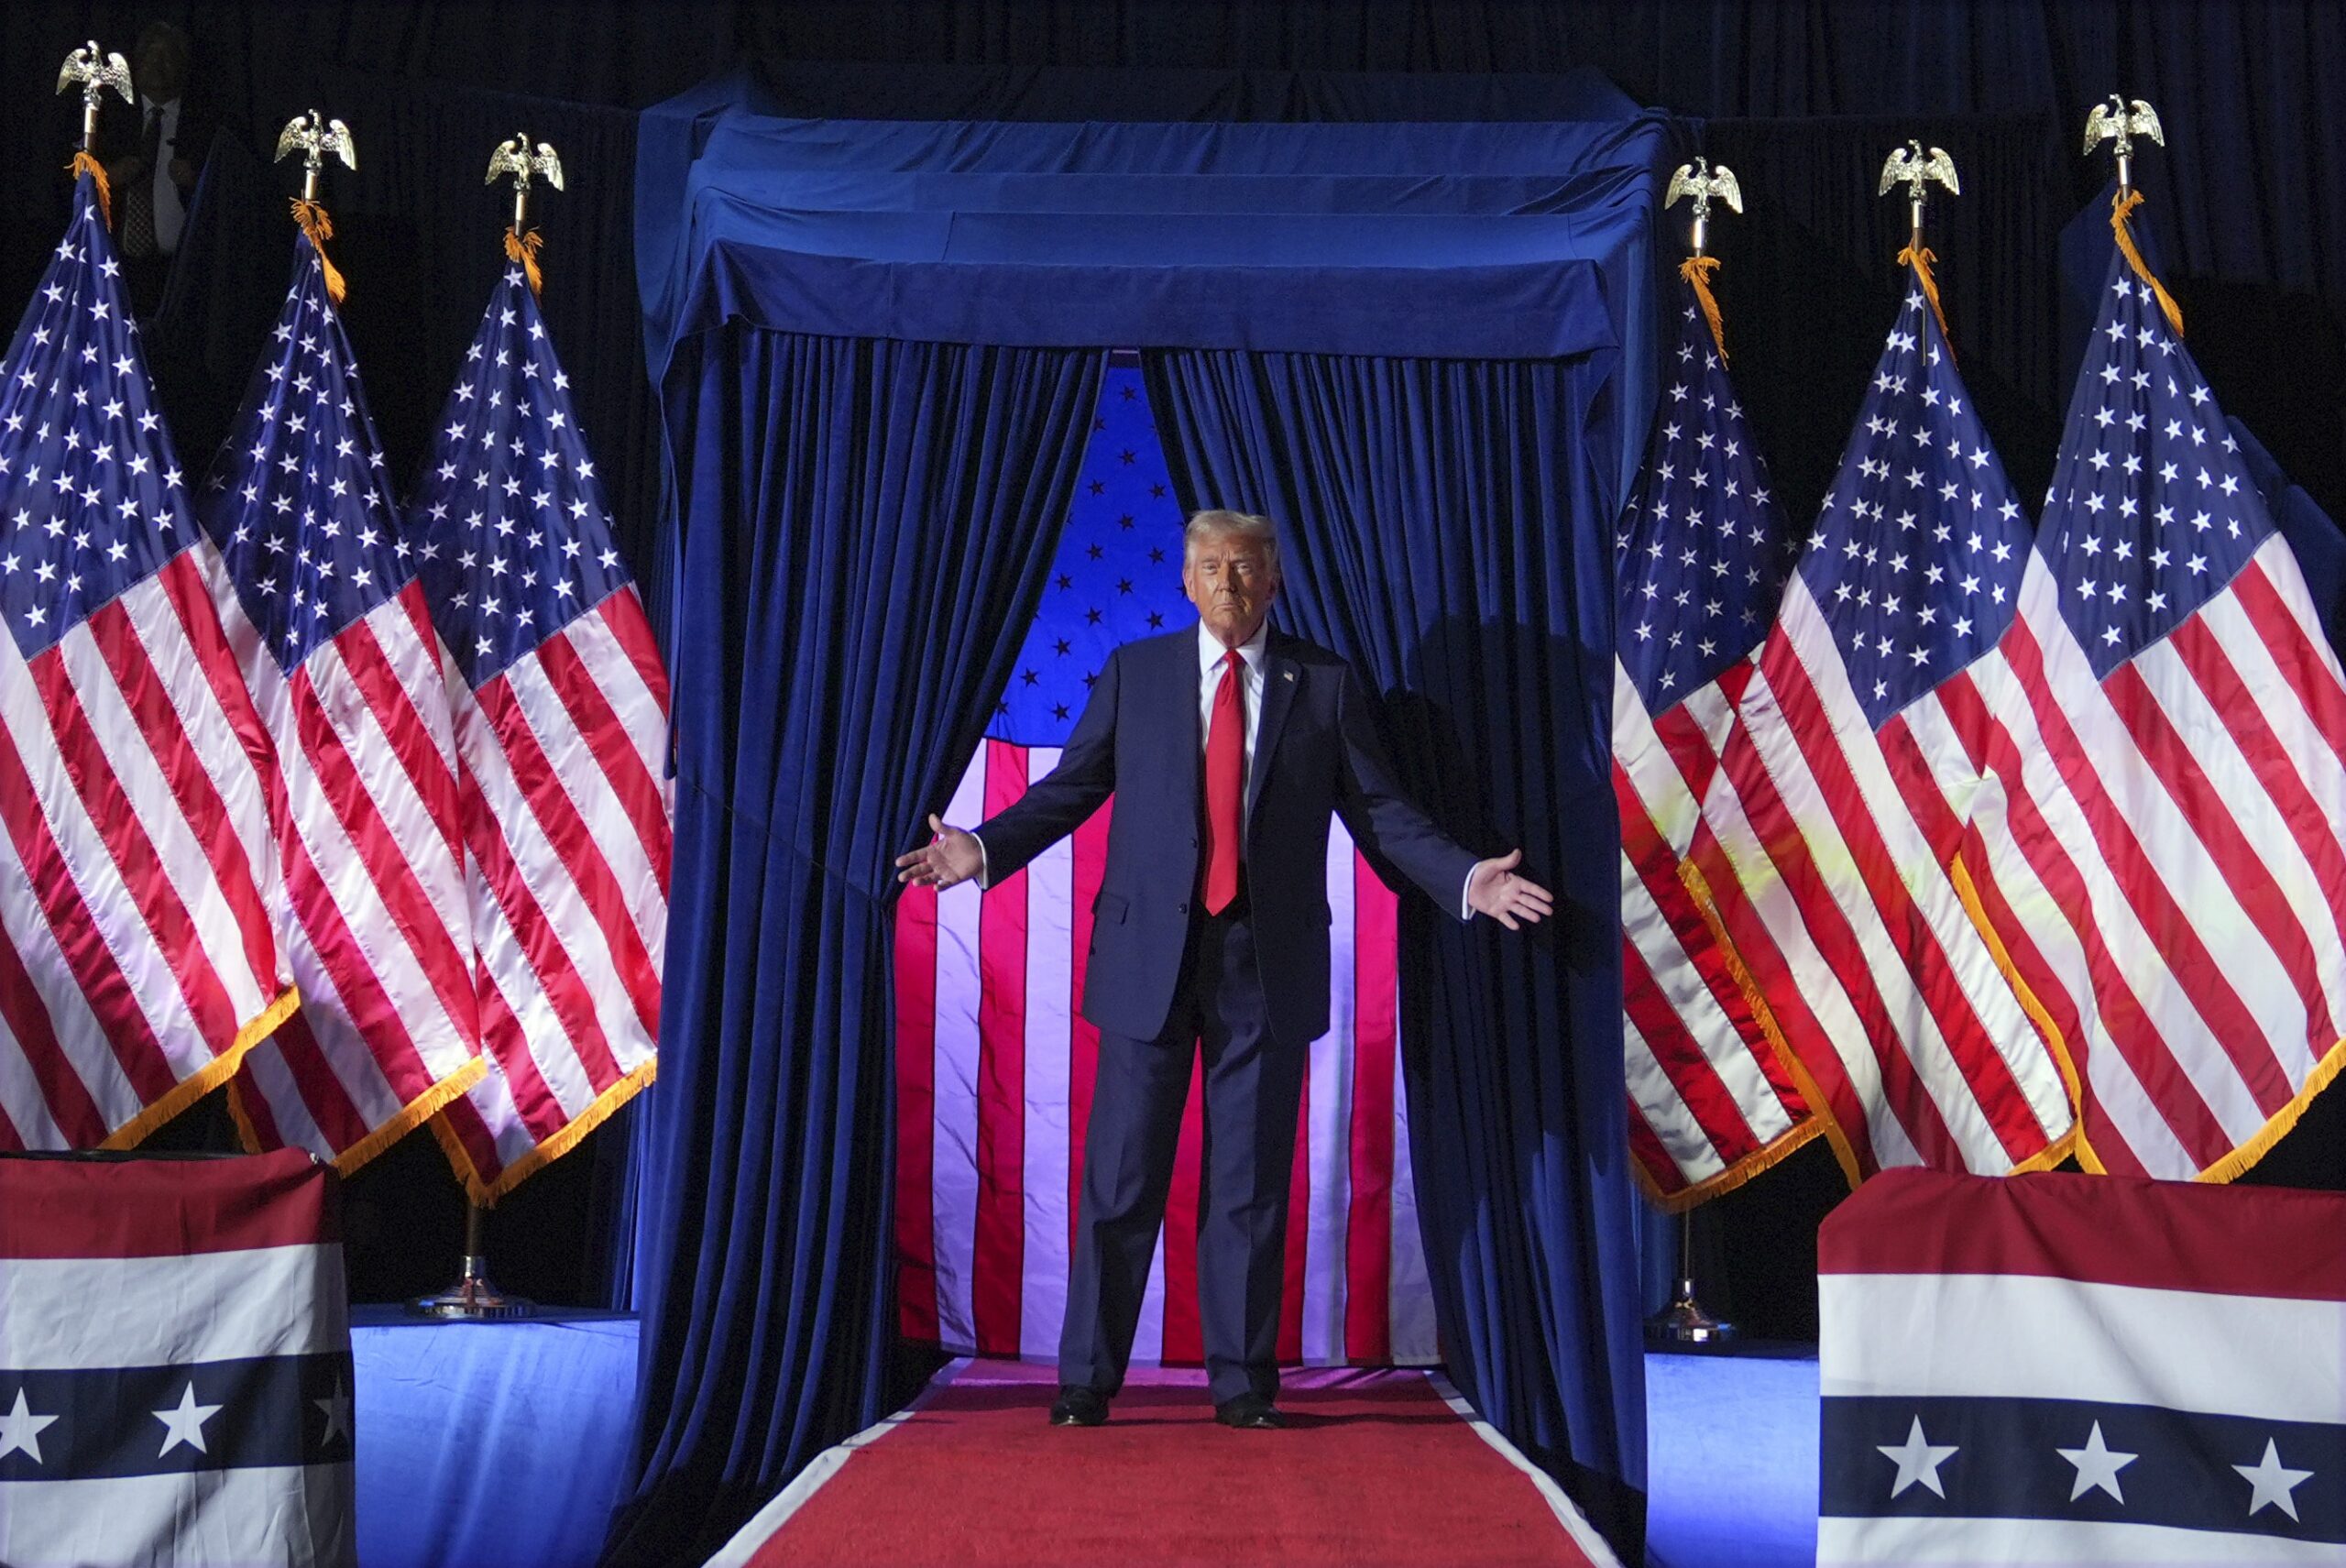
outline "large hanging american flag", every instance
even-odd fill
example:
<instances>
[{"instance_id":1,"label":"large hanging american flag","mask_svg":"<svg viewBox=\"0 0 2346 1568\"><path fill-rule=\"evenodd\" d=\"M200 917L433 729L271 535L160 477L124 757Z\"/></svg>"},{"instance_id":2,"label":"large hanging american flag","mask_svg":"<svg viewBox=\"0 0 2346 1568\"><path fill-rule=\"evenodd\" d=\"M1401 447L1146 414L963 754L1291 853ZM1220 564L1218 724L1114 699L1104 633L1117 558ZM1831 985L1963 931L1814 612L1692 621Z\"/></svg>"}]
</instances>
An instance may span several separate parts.
<instances>
[{"instance_id":1,"label":"large hanging american flag","mask_svg":"<svg viewBox=\"0 0 2346 1568\"><path fill-rule=\"evenodd\" d=\"M2081 370L2051 491L1990 700L2000 724L1990 757L2009 810L1986 827L2036 881L2035 895L1988 914L2006 940L2037 948L2046 1004L2087 1021L2076 1042L2084 1113L2079 1157L2093 1168L2170 1178L2231 1176L2260 1155L2346 1060L2346 687L2289 545L2275 527L2204 379L2145 273L2114 252L2099 320Z\"/></svg>"},{"instance_id":2,"label":"large hanging american flag","mask_svg":"<svg viewBox=\"0 0 2346 1568\"><path fill-rule=\"evenodd\" d=\"M513 267L493 291L408 513L409 533L448 661L457 749L488 1077L433 1123L476 1200L487 1203L570 1147L652 1079L659 1015L672 827L663 780L668 686L650 626L610 536L608 505L533 291Z\"/></svg>"},{"instance_id":3,"label":"large hanging american flag","mask_svg":"<svg viewBox=\"0 0 2346 1568\"><path fill-rule=\"evenodd\" d=\"M1613 709L1614 783L1621 821L1622 949L1630 1143L1648 1189L1666 1208L1682 1209L1738 1184L1821 1131L1766 1036L1762 1003L1742 987L1733 960L1680 873L1702 825L1700 808L1798 547L1776 501L1692 277L1683 291L1680 331L1644 467L1617 536L1617 649Z\"/></svg>"},{"instance_id":4,"label":"large hanging american flag","mask_svg":"<svg viewBox=\"0 0 2346 1568\"><path fill-rule=\"evenodd\" d=\"M1907 1163L1988 1175L2057 1161L2067 1150L2074 1115L2057 1055L1968 911L1958 877L1962 824L1980 784L1978 770L1950 736L1967 724L1963 672L1991 647L2011 613L2030 534L1960 378L1919 262L1814 534L1790 583L1704 806L1716 850L1695 857L1736 948L1754 975L1853 1176Z\"/></svg>"},{"instance_id":5,"label":"large hanging american flag","mask_svg":"<svg viewBox=\"0 0 2346 1568\"><path fill-rule=\"evenodd\" d=\"M228 1075L251 1043L291 1011L294 999L266 906L274 856L268 824L275 759L218 620L216 562L201 547L92 181L82 179L71 218L0 368L0 1151L128 1146Z\"/></svg>"},{"instance_id":6,"label":"large hanging american flag","mask_svg":"<svg viewBox=\"0 0 2346 1568\"><path fill-rule=\"evenodd\" d=\"M905 889L896 910L898 1126L896 1217L900 1322L905 1336L963 1352L1052 1359L1062 1321L1098 1036L1079 1014L1092 903L1103 874L1112 801L1081 828L992 888ZM1398 904L1335 823L1331 840L1332 1030L1313 1044L1297 1146L1279 1351L1281 1359L1319 1363L1432 1362L1438 1354L1409 1168L1398 1025ZM955 825L970 825L1007 806L1054 764L1098 669L1117 644L1195 620L1178 585L1183 526L1136 367L1119 363L1108 370L1077 494L1043 601L986 740L944 814ZM1133 1352L1137 1362L1201 1360L1195 1267L1202 1109L1193 1080L1168 1204Z\"/></svg>"},{"instance_id":7,"label":"large hanging american flag","mask_svg":"<svg viewBox=\"0 0 2346 1568\"><path fill-rule=\"evenodd\" d=\"M319 252L306 234L297 238L292 284L232 433L217 456L199 510L204 529L225 560L236 597L223 617L262 718L275 739L282 782L276 836L284 883L284 928L302 1009L244 1062L231 1102L255 1147L301 1146L348 1172L482 1077L472 934L458 832L456 766L445 686L422 587L382 472L382 460Z\"/></svg>"}]
</instances>

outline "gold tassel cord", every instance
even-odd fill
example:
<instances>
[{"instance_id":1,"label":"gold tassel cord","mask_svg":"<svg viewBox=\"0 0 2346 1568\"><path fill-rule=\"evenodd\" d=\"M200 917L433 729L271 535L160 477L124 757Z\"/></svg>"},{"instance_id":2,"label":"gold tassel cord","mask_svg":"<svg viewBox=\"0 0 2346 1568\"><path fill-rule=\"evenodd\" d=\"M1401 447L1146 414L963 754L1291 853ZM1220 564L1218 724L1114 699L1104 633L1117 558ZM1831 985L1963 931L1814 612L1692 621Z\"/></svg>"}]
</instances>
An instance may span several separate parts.
<instances>
[{"instance_id":1,"label":"gold tassel cord","mask_svg":"<svg viewBox=\"0 0 2346 1568\"><path fill-rule=\"evenodd\" d=\"M103 164L89 151L76 151L69 166L69 171L77 179L85 173L92 177L103 223L111 230L110 185Z\"/></svg>"},{"instance_id":2,"label":"gold tassel cord","mask_svg":"<svg viewBox=\"0 0 2346 1568\"><path fill-rule=\"evenodd\" d=\"M2148 268L2132 236L2127 220L2132 211L2145 200L2140 191L2130 191L2114 203L2110 221L2118 247L2134 273L2153 290L2163 313L2178 337L2185 334L2179 304Z\"/></svg>"},{"instance_id":3,"label":"gold tassel cord","mask_svg":"<svg viewBox=\"0 0 2346 1568\"><path fill-rule=\"evenodd\" d=\"M542 233L533 228L525 233L518 233L510 225L504 235L505 252L509 259L521 265L533 296L542 297L543 279L539 253L543 245Z\"/></svg>"},{"instance_id":4,"label":"gold tassel cord","mask_svg":"<svg viewBox=\"0 0 2346 1568\"><path fill-rule=\"evenodd\" d=\"M1932 251L1918 244L1911 243L1896 257L1899 265L1912 267L1936 319L1943 337L1947 343L1949 353L1953 354L1952 339L1948 331L1932 267L1937 258Z\"/></svg>"},{"instance_id":5,"label":"gold tassel cord","mask_svg":"<svg viewBox=\"0 0 2346 1568\"><path fill-rule=\"evenodd\" d=\"M1680 274L1694 291L1712 334L1723 365L1728 360L1724 342L1721 313L1711 288L1710 280L1720 265L1718 258L1706 256L1694 256L1685 258L1680 269Z\"/></svg>"},{"instance_id":6,"label":"gold tassel cord","mask_svg":"<svg viewBox=\"0 0 2346 1568\"><path fill-rule=\"evenodd\" d=\"M320 258L325 284L331 302L338 307L344 301L346 286L343 276L326 252L325 242L332 238L334 231L330 215L321 203L297 197L291 203L296 225L309 239Z\"/></svg>"}]
</instances>

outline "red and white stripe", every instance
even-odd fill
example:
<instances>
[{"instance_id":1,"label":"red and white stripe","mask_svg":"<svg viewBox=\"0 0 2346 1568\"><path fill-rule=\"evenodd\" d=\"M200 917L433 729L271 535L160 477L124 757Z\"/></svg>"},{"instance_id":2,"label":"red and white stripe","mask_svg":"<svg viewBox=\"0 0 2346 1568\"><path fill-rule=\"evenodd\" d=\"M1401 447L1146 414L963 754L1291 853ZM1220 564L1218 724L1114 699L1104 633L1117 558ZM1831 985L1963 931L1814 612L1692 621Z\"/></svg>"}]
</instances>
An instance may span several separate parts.
<instances>
[{"instance_id":1,"label":"red and white stripe","mask_svg":"<svg viewBox=\"0 0 2346 1568\"><path fill-rule=\"evenodd\" d=\"M657 648L634 588L623 587L472 691L450 659L444 664L454 699L484 1045L492 1070L434 1123L475 1199L489 1202L568 1148L652 1079L659 1018L671 848L671 805L663 779L668 692Z\"/></svg>"},{"instance_id":2,"label":"red and white stripe","mask_svg":"<svg viewBox=\"0 0 2346 1568\"><path fill-rule=\"evenodd\" d=\"M1840 1135L1857 1175L1903 1163L1996 1175L2046 1157L2070 1132L2073 1118L2057 1057L2024 1008L1956 889L1945 822L1956 807L1945 781L1893 764L1905 731L1871 729L1805 579L1792 576L1703 806L1710 836L1697 835L1694 855L1727 929Z\"/></svg>"},{"instance_id":3,"label":"red and white stripe","mask_svg":"<svg viewBox=\"0 0 2346 1568\"><path fill-rule=\"evenodd\" d=\"M286 965L265 910L272 862L268 827L274 761L223 633L198 551L185 551L88 618L56 645L26 661L13 638L0 637L0 878L13 892L0 902L0 1151L126 1146L209 1087L286 1007Z\"/></svg>"},{"instance_id":4,"label":"red and white stripe","mask_svg":"<svg viewBox=\"0 0 2346 1568\"><path fill-rule=\"evenodd\" d=\"M1617 661L1613 709L1614 783L1622 831L1621 877L1625 1045L1631 1148L1650 1192L1667 1209L1681 1210L1740 1183L1814 1133L1816 1124L1765 1036L1765 1026L1734 974L1732 956L1722 948L1680 872L1700 823L1700 804L1735 718L1734 699L1753 668L1748 660L1657 716L1649 714L1628 674Z\"/></svg>"},{"instance_id":5,"label":"red and white stripe","mask_svg":"<svg viewBox=\"0 0 2346 1568\"><path fill-rule=\"evenodd\" d=\"M1083 827L992 889L906 890L896 913L898 1129L896 1216L900 1321L904 1335L959 1352L1055 1359L1065 1304L1085 1133L1096 1076L1097 1032L1079 1016L1092 903L1103 875L1113 801ZM1299 1124L1279 1350L1282 1359L1317 1364L1432 1362L1438 1352L1410 1174L1398 1021L1398 903L1337 827L1331 838L1332 1029L1313 1045ZM1200 1361L1194 1245L1164 1242L1196 1235L1202 1106L1193 1080L1168 1205L1133 1353L1136 1363ZM977 821L1005 807L1058 762L1057 750L986 742L946 811L948 821Z\"/></svg>"},{"instance_id":6,"label":"red and white stripe","mask_svg":"<svg viewBox=\"0 0 2346 1568\"><path fill-rule=\"evenodd\" d=\"M2340 1065L2346 1018L2346 686L2286 540L2274 534L2230 586L2176 630L2099 681L2058 609L2057 587L2040 554L2031 556L2013 627L1982 696L1996 729L1992 758L2010 809L1987 827L2044 892L2011 911L2008 928L2040 944L2063 1005L2087 1021L2073 1051L2083 1084L2085 1149L2099 1167L2169 1179L2230 1173L2240 1151L2261 1147Z\"/></svg>"},{"instance_id":7,"label":"red and white stripe","mask_svg":"<svg viewBox=\"0 0 2346 1568\"><path fill-rule=\"evenodd\" d=\"M348 1171L469 1087L482 1075L472 929L460 844L457 773L446 690L420 584L413 582L313 651L290 678L281 673L238 608L224 616L263 720L276 741L283 791L278 825L284 927L302 1009L247 1057L236 1082L235 1106L250 1142L261 1148L299 1146Z\"/></svg>"}]
</instances>

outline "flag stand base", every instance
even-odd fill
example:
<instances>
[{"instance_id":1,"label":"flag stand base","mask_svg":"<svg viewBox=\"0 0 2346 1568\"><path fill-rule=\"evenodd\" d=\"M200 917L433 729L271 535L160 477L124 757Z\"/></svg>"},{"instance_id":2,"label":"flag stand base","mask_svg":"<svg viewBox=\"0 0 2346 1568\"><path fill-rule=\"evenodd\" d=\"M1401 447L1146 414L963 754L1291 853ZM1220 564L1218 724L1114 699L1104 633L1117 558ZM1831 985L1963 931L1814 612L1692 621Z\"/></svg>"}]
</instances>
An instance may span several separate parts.
<instances>
[{"instance_id":1,"label":"flag stand base","mask_svg":"<svg viewBox=\"0 0 2346 1568\"><path fill-rule=\"evenodd\" d=\"M484 1209L468 1201L465 1254L457 1280L439 1292L409 1301L408 1311L412 1315L445 1321L494 1321L535 1317L538 1309L532 1301L503 1293L488 1277L482 1242Z\"/></svg>"},{"instance_id":2,"label":"flag stand base","mask_svg":"<svg viewBox=\"0 0 2346 1568\"><path fill-rule=\"evenodd\" d=\"M1712 1316L1695 1297L1692 1252L1692 1211L1681 1213L1680 1263L1674 1293L1669 1305L1645 1321L1645 1337L1656 1344L1687 1346L1719 1344L1737 1337L1736 1324Z\"/></svg>"},{"instance_id":3,"label":"flag stand base","mask_svg":"<svg viewBox=\"0 0 2346 1568\"><path fill-rule=\"evenodd\" d=\"M1737 1329L1732 1322L1713 1317L1695 1298L1691 1278L1680 1277L1671 1304L1646 1321L1645 1331L1649 1340L1663 1343L1687 1345L1716 1344L1736 1338Z\"/></svg>"}]
</instances>

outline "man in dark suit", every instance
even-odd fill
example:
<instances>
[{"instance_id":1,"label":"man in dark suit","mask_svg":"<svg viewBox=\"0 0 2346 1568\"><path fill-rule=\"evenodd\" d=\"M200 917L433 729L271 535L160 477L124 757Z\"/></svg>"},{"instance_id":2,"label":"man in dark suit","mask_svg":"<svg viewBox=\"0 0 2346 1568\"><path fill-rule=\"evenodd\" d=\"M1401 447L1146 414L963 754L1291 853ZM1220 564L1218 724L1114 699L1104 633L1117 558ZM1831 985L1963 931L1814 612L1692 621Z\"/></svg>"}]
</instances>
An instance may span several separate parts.
<instances>
[{"instance_id":1,"label":"man in dark suit","mask_svg":"<svg viewBox=\"0 0 2346 1568\"><path fill-rule=\"evenodd\" d=\"M188 107L192 49L190 36L172 24L157 20L141 30L129 62L139 111L135 127L122 116L102 121L104 162L114 195L117 245L135 314L143 321L154 315L161 302L172 258L179 247L195 187L214 132L201 112Z\"/></svg>"},{"instance_id":2,"label":"man in dark suit","mask_svg":"<svg viewBox=\"0 0 2346 1568\"><path fill-rule=\"evenodd\" d=\"M1182 578L1200 624L1117 648L1102 670L1057 767L1012 806L970 832L930 817L935 841L899 859L900 881L939 886L1011 875L1116 795L1082 1008L1101 1036L1053 1423L1099 1424L1124 1375L1166 1202L1196 1041L1204 1069L1205 1156L1198 1245L1200 1306L1211 1394L1226 1426L1277 1427L1276 1353L1293 1147L1310 1043L1328 1029L1330 952L1324 866L1331 814L1459 920L1486 913L1511 928L1551 913L1549 893L1515 873L1521 853L1480 861L1443 835L1400 790L1375 730L1370 694L1338 655L1266 626L1280 582L1276 532L1267 518L1208 510L1188 523Z\"/></svg>"}]
</instances>

